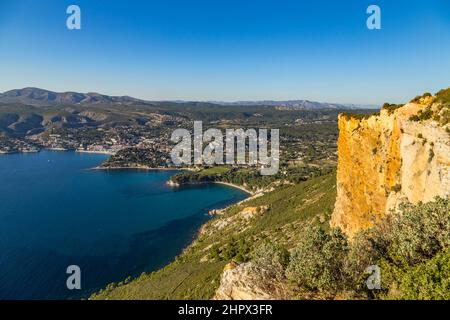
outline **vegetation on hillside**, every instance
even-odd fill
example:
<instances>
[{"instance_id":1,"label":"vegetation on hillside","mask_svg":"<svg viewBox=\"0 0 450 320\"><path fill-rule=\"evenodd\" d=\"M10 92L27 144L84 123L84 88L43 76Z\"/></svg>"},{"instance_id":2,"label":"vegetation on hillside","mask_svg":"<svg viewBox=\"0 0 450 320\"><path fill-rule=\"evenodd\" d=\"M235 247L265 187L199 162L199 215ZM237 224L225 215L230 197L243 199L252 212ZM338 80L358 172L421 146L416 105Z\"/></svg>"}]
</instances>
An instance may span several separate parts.
<instances>
[{"instance_id":1,"label":"vegetation on hillside","mask_svg":"<svg viewBox=\"0 0 450 320\"><path fill-rule=\"evenodd\" d=\"M321 167L313 166L288 166L279 170L278 174L267 176L261 175L258 168L232 168L224 166L216 166L198 171L178 173L171 177L171 181L180 185L210 182L223 182L230 183L244 187L250 191L255 191L267 188L275 184L286 183L297 183L308 180L309 178L323 175L329 173L334 169L330 166Z\"/></svg>"},{"instance_id":2,"label":"vegetation on hillside","mask_svg":"<svg viewBox=\"0 0 450 320\"><path fill-rule=\"evenodd\" d=\"M419 95L412 99L410 102L415 103L419 103L422 99L427 98L431 98L432 96L432 94L428 92L425 93L421 95Z\"/></svg>"},{"instance_id":3,"label":"vegetation on hillside","mask_svg":"<svg viewBox=\"0 0 450 320\"><path fill-rule=\"evenodd\" d=\"M150 273L145 273L129 283L113 284L91 297L94 299L211 299L219 285L220 276L225 265L230 261L243 262L251 260L258 253L257 249L266 243L274 243L287 249L291 249L295 247L301 236L300 228L308 224L317 224L326 229L332 212L336 195L335 188L335 174L330 174L312 179L295 185L284 185L264 195L230 207L223 215L216 216L205 225L195 241L179 256L172 263L160 270ZM253 217L245 217L241 212L248 207L259 208Z\"/></svg>"},{"instance_id":4,"label":"vegetation on hillside","mask_svg":"<svg viewBox=\"0 0 450 320\"><path fill-rule=\"evenodd\" d=\"M439 91L436 95L436 100L437 102L449 105L450 103L450 88L446 88L448 89L443 89Z\"/></svg>"},{"instance_id":5,"label":"vegetation on hillside","mask_svg":"<svg viewBox=\"0 0 450 320\"><path fill-rule=\"evenodd\" d=\"M160 151L158 148L154 147L142 148L131 147L129 148L125 148L119 151L114 155L107 159L101 166L103 168L131 168L135 167L154 168L158 168L165 167L169 160L166 153Z\"/></svg>"},{"instance_id":6,"label":"vegetation on hillside","mask_svg":"<svg viewBox=\"0 0 450 320\"><path fill-rule=\"evenodd\" d=\"M389 115L391 114L396 110L405 105L401 104L398 104L384 103L382 107L383 110L387 110L387 111Z\"/></svg>"},{"instance_id":7,"label":"vegetation on hillside","mask_svg":"<svg viewBox=\"0 0 450 320\"><path fill-rule=\"evenodd\" d=\"M253 191L264 189L266 193L230 207L204 225L193 243L169 265L158 271L143 274L138 278L126 283L112 284L90 298L97 299L211 299L217 289L224 266L230 262L247 264L254 274L254 280L274 296L283 298L320 299L352 298L357 299L450 299L450 205L448 199L437 198L431 202L417 205L405 204L396 212L392 212L369 229L360 232L350 240L338 229L330 229L329 222L336 196L335 177L332 162L325 161L333 158L318 158L315 153L308 165L290 161L307 153L296 154L296 143L311 147L316 137L320 137L314 147L327 146L327 155L332 153L332 144L327 142L333 137L336 123L331 123L327 133L314 133L306 139L298 134L303 126L283 124L282 138L289 142L283 153L280 171L276 176L260 176L257 169L219 166L174 175L172 180L180 184L221 181L243 186ZM438 102L438 110L426 107L418 116L418 121L432 119L445 123L449 104L450 88L438 93L435 98L428 94L418 97L415 101ZM375 267L380 269L380 288L367 288L368 276L367 267ZM368 118L370 114L344 114L344 118ZM390 113L400 106L388 104L383 107ZM237 123L218 121L222 128L231 127ZM253 123L253 116L239 123ZM402 187L397 184L392 190L397 191ZM267 127L279 123L275 121Z\"/></svg>"},{"instance_id":8,"label":"vegetation on hillside","mask_svg":"<svg viewBox=\"0 0 450 320\"><path fill-rule=\"evenodd\" d=\"M97 299L211 299L217 289L222 270L226 263L233 261L240 263L250 261L255 278L269 291L282 289L285 298L303 298L326 299L342 298L371 299L450 299L449 261L450 257L450 200L437 198L434 202L415 205L404 205L399 212L393 212L370 229L359 233L350 241L337 229L330 229L327 223L333 208L335 195L334 174L328 174L299 184L282 186L265 195L231 207L222 215L214 218L205 225L198 237L175 261L159 271L143 275L129 283L113 284L91 297ZM369 290L365 284L369 276L366 272L367 267L377 265L381 271L381 290ZM241 215L246 207L260 208L250 220Z\"/></svg>"},{"instance_id":9,"label":"vegetation on hillside","mask_svg":"<svg viewBox=\"0 0 450 320\"><path fill-rule=\"evenodd\" d=\"M285 268L275 267L273 281L283 279L290 282L292 295L307 293L316 297L327 298L341 297L354 298L403 299L450 299L450 203L448 199L437 198L432 202L414 206L410 204L404 205L399 212L393 212L372 228L362 232L350 241L338 230L325 231L317 226L311 226L301 233L301 238L296 247L292 252ZM369 276L366 272L367 267L376 265L380 268L381 286L380 290L369 290L365 284ZM279 248L277 253L266 249L265 259L270 260L272 256L279 254L285 248Z\"/></svg>"},{"instance_id":10,"label":"vegetation on hillside","mask_svg":"<svg viewBox=\"0 0 450 320\"><path fill-rule=\"evenodd\" d=\"M422 96L418 96L411 101L416 103L423 102L425 98L428 98L428 104L424 109L420 110L416 115L412 115L408 120L415 121L425 121L431 119L438 122L442 125L447 125L450 121L450 88L441 90L433 97L430 93L426 93Z\"/></svg>"},{"instance_id":11,"label":"vegetation on hillside","mask_svg":"<svg viewBox=\"0 0 450 320\"><path fill-rule=\"evenodd\" d=\"M352 119L361 120L367 119L373 116L379 115L379 112L363 113L356 113L344 112L346 113L342 113L341 116L348 120Z\"/></svg>"}]
</instances>

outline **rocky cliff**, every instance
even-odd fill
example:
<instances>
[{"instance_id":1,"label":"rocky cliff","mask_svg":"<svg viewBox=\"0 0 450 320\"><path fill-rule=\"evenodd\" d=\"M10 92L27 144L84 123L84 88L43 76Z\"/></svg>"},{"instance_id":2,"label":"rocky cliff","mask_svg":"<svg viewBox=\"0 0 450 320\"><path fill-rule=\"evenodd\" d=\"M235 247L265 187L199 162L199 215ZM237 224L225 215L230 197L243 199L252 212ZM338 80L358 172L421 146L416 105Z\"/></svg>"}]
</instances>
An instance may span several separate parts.
<instances>
[{"instance_id":1,"label":"rocky cliff","mask_svg":"<svg viewBox=\"0 0 450 320\"><path fill-rule=\"evenodd\" d=\"M268 290L261 282L251 267L251 263L244 263L239 265L233 262L231 262L225 266L224 270L221 277L220 287L217 290L213 300L270 300L278 298L273 290Z\"/></svg>"},{"instance_id":2,"label":"rocky cliff","mask_svg":"<svg viewBox=\"0 0 450 320\"><path fill-rule=\"evenodd\" d=\"M375 221L396 208L403 201L414 203L431 201L435 196L448 197L450 190L450 146L448 116L450 104L441 97L448 94L447 90L436 96L426 95L418 97L411 102L402 106L385 105L378 115L364 116L343 114L339 116L338 162L337 177L337 197L331 221L332 226L339 227L351 237L360 230L370 227Z\"/></svg>"}]
</instances>

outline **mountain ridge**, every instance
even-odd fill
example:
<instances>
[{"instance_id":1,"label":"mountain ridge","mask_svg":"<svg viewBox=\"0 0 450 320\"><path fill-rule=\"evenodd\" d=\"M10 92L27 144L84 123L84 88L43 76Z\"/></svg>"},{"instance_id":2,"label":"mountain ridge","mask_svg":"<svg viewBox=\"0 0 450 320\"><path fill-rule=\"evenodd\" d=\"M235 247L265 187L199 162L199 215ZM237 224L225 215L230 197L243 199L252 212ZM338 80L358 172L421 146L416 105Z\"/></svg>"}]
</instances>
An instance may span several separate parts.
<instances>
[{"instance_id":1,"label":"mountain ridge","mask_svg":"<svg viewBox=\"0 0 450 320\"><path fill-rule=\"evenodd\" d=\"M274 107L278 110L304 110L327 109L355 109L360 108L365 109L378 108L374 105L369 105L347 104L320 102L302 99L294 100L255 100L230 102L220 101L203 101L171 100L153 101L140 99L129 96L113 96L102 94L95 92L82 93L73 91L59 92L52 91L35 87L27 87L20 89L14 89L0 93L0 103L19 103L34 106L76 105L93 105L103 103L107 103L121 105L146 104L151 104L169 102L178 104L189 103L199 103L212 104L226 106L269 106Z\"/></svg>"},{"instance_id":2,"label":"mountain ridge","mask_svg":"<svg viewBox=\"0 0 450 320\"><path fill-rule=\"evenodd\" d=\"M78 104L83 105L104 103L125 104L144 103L146 101L127 96L111 96L93 92L85 93L81 93L72 91L60 92L56 92L39 88L31 87L27 87L22 89L13 89L0 94L0 102L7 103L20 103L35 106L44 106L64 104L69 105Z\"/></svg>"}]
</instances>

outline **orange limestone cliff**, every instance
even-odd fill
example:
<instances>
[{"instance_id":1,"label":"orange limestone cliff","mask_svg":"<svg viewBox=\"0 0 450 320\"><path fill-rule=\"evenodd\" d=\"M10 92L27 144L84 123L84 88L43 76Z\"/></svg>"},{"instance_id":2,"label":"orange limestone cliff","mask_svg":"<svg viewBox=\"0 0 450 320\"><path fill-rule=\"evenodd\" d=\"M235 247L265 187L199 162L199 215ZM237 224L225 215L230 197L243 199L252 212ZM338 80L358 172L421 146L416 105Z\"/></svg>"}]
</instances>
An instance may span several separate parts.
<instances>
[{"instance_id":1,"label":"orange limestone cliff","mask_svg":"<svg viewBox=\"0 0 450 320\"><path fill-rule=\"evenodd\" d=\"M331 226L340 227L350 238L359 231L368 227L403 202L427 202L437 196L448 197L450 190L450 145L448 121L442 122L444 114L448 116L448 105L437 102L436 97L428 95L400 107L388 106L382 109L379 114L370 116L347 115L343 114L339 116L338 163L337 176L337 197L331 221Z\"/></svg>"}]
</instances>

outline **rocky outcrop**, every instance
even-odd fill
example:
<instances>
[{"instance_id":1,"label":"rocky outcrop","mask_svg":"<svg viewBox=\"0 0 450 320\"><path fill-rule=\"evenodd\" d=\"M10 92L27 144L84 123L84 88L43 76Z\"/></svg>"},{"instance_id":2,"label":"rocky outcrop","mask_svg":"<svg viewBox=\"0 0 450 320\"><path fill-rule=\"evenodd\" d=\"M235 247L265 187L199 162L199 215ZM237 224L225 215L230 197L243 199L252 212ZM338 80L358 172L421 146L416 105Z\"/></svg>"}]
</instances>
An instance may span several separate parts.
<instances>
[{"instance_id":1,"label":"rocky outcrop","mask_svg":"<svg viewBox=\"0 0 450 320\"><path fill-rule=\"evenodd\" d=\"M223 273L222 273L220 285L213 299L216 300L269 300L278 298L272 290L268 290L268 288L262 284L262 282L258 280L258 275L253 271L251 263L238 264L231 262L225 266Z\"/></svg>"},{"instance_id":2,"label":"rocky outcrop","mask_svg":"<svg viewBox=\"0 0 450 320\"><path fill-rule=\"evenodd\" d=\"M339 115L339 126L337 184L337 199L331 221L332 226L339 227L350 237L360 230L370 227L377 220L405 201L413 203L428 202L437 196L448 197L450 190L450 142L447 123L443 124L438 121L439 113L448 112L448 104L444 108L431 96L426 96L418 100L397 108L383 108L378 115L366 116ZM418 114L425 114L425 110L434 115L420 119L411 117Z\"/></svg>"}]
</instances>

